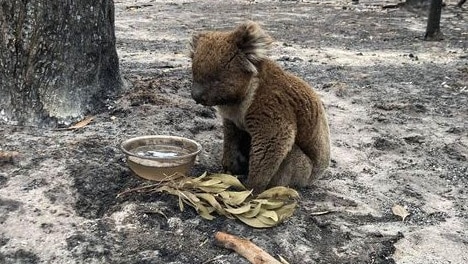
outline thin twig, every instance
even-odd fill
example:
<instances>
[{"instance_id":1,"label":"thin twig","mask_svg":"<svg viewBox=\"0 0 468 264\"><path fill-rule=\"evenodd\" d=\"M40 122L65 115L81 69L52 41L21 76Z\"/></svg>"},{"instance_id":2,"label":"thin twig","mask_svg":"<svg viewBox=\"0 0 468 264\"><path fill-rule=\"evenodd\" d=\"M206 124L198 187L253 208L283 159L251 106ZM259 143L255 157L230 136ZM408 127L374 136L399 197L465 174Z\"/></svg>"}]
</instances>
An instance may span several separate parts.
<instances>
[{"instance_id":1,"label":"thin twig","mask_svg":"<svg viewBox=\"0 0 468 264\"><path fill-rule=\"evenodd\" d=\"M323 215L331 213L331 211L318 211L316 212L312 212L309 214L316 216Z\"/></svg>"},{"instance_id":2,"label":"thin twig","mask_svg":"<svg viewBox=\"0 0 468 264\"><path fill-rule=\"evenodd\" d=\"M161 184L162 183L157 183L155 184L154 184L143 186L138 187L127 190L124 191L117 194L117 198L118 198L129 193L135 192L139 192L145 190L151 189L148 191L152 191L150 190L160 186Z\"/></svg>"},{"instance_id":3,"label":"thin twig","mask_svg":"<svg viewBox=\"0 0 468 264\"><path fill-rule=\"evenodd\" d=\"M166 175L166 177L163 181L153 184L137 187L121 192L117 194L117 198L118 198L129 193L136 192L150 192L155 191L156 187L159 187L163 185L168 185L177 189L177 186L179 186L183 183L183 179L188 177L184 176L186 175L178 176L176 175L180 173L175 173L170 175Z\"/></svg>"}]
</instances>

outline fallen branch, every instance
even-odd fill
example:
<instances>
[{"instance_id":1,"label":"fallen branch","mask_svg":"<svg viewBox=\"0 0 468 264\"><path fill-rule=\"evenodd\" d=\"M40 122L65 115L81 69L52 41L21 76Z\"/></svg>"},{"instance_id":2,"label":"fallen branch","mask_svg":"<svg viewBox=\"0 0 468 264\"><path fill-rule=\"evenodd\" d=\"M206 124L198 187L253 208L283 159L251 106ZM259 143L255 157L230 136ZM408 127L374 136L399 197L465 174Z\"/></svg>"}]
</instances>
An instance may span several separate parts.
<instances>
[{"instance_id":1,"label":"fallen branch","mask_svg":"<svg viewBox=\"0 0 468 264\"><path fill-rule=\"evenodd\" d=\"M250 262L254 264L261 264L266 263L277 264L281 264L281 262L277 260L269 254L259 247L250 241L227 233L221 232L216 232L215 238L223 247L234 250L239 254L245 258Z\"/></svg>"},{"instance_id":2,"label":"fallen branch","mask_svg":"<svg viewBox=\"0 0 468 264\"><path fill-rule=\"evenodd\" d=\"M94 118L93 116L87 116L82 120L75 124L69 127L65 128L60 128L54 130L56 131L71 130L75 130L80 129L90 124Z\"/></svg>"}]
</instances>

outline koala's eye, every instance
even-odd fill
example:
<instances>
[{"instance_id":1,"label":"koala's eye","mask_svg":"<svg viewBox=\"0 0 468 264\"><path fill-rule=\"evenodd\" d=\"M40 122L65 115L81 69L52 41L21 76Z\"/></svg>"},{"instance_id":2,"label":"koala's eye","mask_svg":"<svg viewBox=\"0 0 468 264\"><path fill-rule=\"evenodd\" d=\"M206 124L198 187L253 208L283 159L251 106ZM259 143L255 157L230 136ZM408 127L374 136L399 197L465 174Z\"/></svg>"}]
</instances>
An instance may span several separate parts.
<instances>
[{"instance_id":1,"label":"koala's eye","mask_svg":"<svg viewBox=\"0 0 468 264\"><path fill-rule=\"evenodd\" d=\"M224 66L224 68L230 68L228 67L229 65L234 59L238 54L238 52L237 50L234 54L228 61Z\"/></svg>"},{"instance_id":2,"label":"koala's eye","mask_svg":"<svg viewBox=\"0 0 468 264\"><path fill-rule=\"evenodd\" d=\"M212 83L213 86L217 87L221 85L221 81L219 80L214 80Z\"/></svg>"}]
</instances>

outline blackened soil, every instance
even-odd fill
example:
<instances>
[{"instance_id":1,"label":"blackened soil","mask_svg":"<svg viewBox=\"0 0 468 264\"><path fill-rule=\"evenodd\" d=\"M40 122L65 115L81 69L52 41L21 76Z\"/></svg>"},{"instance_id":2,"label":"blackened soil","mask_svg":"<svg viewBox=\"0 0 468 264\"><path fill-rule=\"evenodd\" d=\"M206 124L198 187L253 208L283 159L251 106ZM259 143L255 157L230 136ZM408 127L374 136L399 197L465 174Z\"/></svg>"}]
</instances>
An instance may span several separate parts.
<instances>
[{"instance_id":1,"label":"blackened soil","mask_svg":"<svg viewBox=\"0 0 468 264\"><path fill-rule=\"evenodd\" d=\"M442 28L445 38L442 42L423 42L425 19L421 10L381 7L393 1L314 1L198 1L116 0L116 35L122 75L129 88L116 101L110 102L106 111L95 116L91 124L79 130L49 130L31 127L0 126L0 151L16 151L20 155L13 160L0 164L0 263L248 263L238 255L215 244L213 234L217 231L225 231L251 240L274 256L280 255L292 263L468 263L468 192L468 110L468 27L465 10L455 8L451 2L443 9ZM127 138L141 135L162 134L182 136L197 140L204 148L190 174L221 171L222 129L214 108L197 105L190 97L190 61L185 54L187 42L194 31L231 28L247 19L258 21L275 39L270 56L286 69L309 82L322 97L329 117L332 139L332 167L314 187L299 190L303 198L294 216L279 226L269 229L253 229L236 221L218 217L212 221L203 220L190 207L180 212L177 199L167 194L130 194L117 197L120 192L148 183L133 175L126 165L119 144ZM410 214L404 221L390 209L395 205L402 205Z\"/></svg>"}]
</instances>

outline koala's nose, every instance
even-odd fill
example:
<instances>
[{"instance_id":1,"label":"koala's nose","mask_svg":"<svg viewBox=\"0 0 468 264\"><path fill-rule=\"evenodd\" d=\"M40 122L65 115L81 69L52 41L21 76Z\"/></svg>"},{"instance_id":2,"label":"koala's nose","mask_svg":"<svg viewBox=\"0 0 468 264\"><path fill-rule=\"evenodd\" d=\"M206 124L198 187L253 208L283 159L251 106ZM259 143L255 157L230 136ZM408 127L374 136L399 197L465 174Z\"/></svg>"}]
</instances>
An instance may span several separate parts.
<instances>
[{"instance_id":1,"label":"koala's nose","mask_svg":"<svg viewBox=\"0 0 468 264\"><path fill-rule=\"evenodd\" d=\"M191 95L194 100L198 103L203 103L203 91L199 85L194 83L192 87Z\"/></svg>"},{"instance_id":2,"label":"koala's nose","mask_svg":"<svg viewBox=\"0 0 468 264\"><path fill-rule=\"evenodd\" d=\"M199 98L194 98L195 102L198 104L204 105L203 100Z\"/></svg>"},{"instance_id":3,"label":"koala's nose","mask_svg":"<svg viewBox=\"0 0 468 264\"><path fill-rule=\"evenodd\" d=\"M201 103L201 93L192 89L191 95L193 99L194 99L196 103Z\"/></svg>"}]
</instances>

